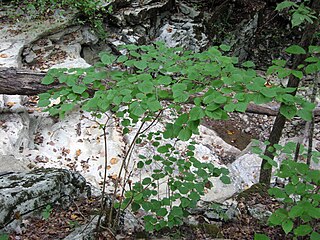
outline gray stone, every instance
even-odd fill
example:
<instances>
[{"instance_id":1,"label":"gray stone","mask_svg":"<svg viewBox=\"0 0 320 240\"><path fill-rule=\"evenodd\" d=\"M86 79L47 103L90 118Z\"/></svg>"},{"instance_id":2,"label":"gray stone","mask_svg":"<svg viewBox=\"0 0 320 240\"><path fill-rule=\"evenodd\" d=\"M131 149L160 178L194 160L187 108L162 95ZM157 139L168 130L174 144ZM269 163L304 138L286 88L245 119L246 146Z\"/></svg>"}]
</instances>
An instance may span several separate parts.
<instances>
[{"instance_id":1,"label":"gray stone","mask_svg":"<svg viewBox=\"0 0 320 240\"><path fill-rule=\"evenodd\" d=\"M59 203L67 206L73 199L77 198L81 195L90 195L90 188L87 184L85 179L78 173L60 169L38 169L31 172L23 173L16 172L4 174L0 176L0 227L4 227L15 220L15 215L18 214L22 216L46 206L49 204Z\"/></svg>"},{"instance_id":2,"label":"gray stone","mask_svg":"<svg viewBox=\"0 0 320 240\"><path fill-rule=\"evenodd\" d=\"M94 231L95 231L98 219L98 216L93 216L89 222L89 223L76 228L75 230L62 240L91 240L95 239L94 235Z\"/></svg>"},{"instance_id":3,"label":"gray stone","mask_svg":"<svg viewBox=\"0 0 320 240\"><path fill-rule=\"evenodd\" d=\"M7 155L0 155L0 175L10 172L26 172L30 171L30 168L28 166L30 163L31 162L25 159L18 159L13 156Z\"/></svg>"},{"instance_id":4,"label":"gray stone","mask_svg":"<svg viewBox=\"0 0 320 240\"><path fill-rule=\"evenodd\" d=\"M248 210L251 216L256 219L261 221L266 222L269 217L271 216L272 212L269 211L265 205L261 204L256 204L256 205L248 207Z\"/></svg>"},{"instance_id":5,"label":"gray stone","mask_svg":"<svg viewBox=\"0 0 320 240\"><path fill-rule=\"evenodd\" d=\"M180 9L183 14L187 15L192 19L193 19L199 16L200 15L200 11L196 11L194 8L190 7L183 3L180 3L179 6Z\"/></svg>"},{"instance_id":6,"label":"gray stone","mask_svg":"<svg viewBox=\"0 0 320 240\"><path fill-rule=\"evenodd\" d=\"M26 63L31 64L35 62L36 60L37 55L32 51L30 51L28 55L24 56L26 57L24 58Z\"/></svg>"}]
</instances>

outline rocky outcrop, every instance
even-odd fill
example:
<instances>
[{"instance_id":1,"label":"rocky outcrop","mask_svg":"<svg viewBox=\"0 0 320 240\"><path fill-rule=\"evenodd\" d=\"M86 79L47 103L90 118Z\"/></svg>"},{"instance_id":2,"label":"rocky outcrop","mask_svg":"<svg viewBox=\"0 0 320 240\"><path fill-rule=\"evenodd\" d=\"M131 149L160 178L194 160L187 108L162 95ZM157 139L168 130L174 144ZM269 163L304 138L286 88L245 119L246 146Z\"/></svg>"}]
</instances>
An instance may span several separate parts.
<instances>
[{"instance_id":1,"label":"rocky outcrop","mask_svg":"<svg viewBox=\"0 0 320 240\"><path fill-rule=\"evenodd\" d=\"M90 188L87 184L85 179L78 173L60 169L52 169L39 169L26 173L12 172L0 173L0 229L17 220L27 214L45 207L49 204L59 203L67 207L71 200L78 198L81 195L90 195Z\"/></svg>"}]
</instances>

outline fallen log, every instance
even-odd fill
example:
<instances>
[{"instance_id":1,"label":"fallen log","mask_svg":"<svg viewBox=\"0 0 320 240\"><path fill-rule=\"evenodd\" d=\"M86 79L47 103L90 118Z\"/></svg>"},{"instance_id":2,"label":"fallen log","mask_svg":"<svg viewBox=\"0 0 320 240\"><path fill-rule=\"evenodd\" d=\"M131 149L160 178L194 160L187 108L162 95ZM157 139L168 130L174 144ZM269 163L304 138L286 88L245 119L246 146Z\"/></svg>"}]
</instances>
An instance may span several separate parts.
<instances>
[{"instance_id":1,"label":"fallen log","mask_svg":"<svg viewBox=\"0 0 320 240\"><path fill-rule=\"evenodd\" d=\"M46 72L38 72L27 70L11 68L0 68L0 94L13 95L36 95L47 91L54 88L58 88L62 86L62 84L55 82L49 85L45 85L41 84L41 80L46 74ZM247 113L251 113L272 116L276 116L280 107L273 108L266 106L262 106L254 104L249 104L246 111ZM320 116L320 108L316 108L314 112L316 116Z\"/></svg>"}]
</instances>

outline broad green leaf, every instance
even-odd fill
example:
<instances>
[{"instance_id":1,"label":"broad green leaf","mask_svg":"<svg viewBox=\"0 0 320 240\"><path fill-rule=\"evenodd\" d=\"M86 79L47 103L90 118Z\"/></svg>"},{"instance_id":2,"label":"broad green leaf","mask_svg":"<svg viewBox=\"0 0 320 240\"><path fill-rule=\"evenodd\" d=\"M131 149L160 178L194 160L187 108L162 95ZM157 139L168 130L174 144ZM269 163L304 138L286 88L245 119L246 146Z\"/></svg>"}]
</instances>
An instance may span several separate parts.
<instances>
[{"instance_id":1,"label":"broad green leaf","mask_svg":"<svg viewBox=\"0 0 320 240\"><path fill-rule=\"evenodd\" d=\"M301 47L297 45L293 45L289 47L285 50L287 53L294 54L306 54L306 51Z\"/></svg>"},{"instance_id":2,"label":"broad green leaf","mask_svg":"<svg viewBox=\"0 0 320 240\"><path fill-rule=\"evenodd\" d=\"M224 175L220 177L220 180L225 184L230 184L231 182L230 178L228 176Z\"/></svg>"},{"instance_id":3,"label":"broad green leaf","mask_svg":"<svg viewBox=\"0 0 320 240\"><path fill-rule=\"evenodd\" d=\"M300 79L304 78L303 77L303 72L302 71L292 70L291 73L292 74L296 77Z\"/></svg>"},{"instance_id":4,"label":"broad green leaf","mask_svg":"<svg viewBox=\"0 0 320 240\"><path fill-rule=\"evenodd\" d=\"M254 238L254 240L270 240L270 238L264 234L261 234L255 233Z\"/></svg>"},{"instance_id":5,"label":"broad green leaf","mask_svg":"<svg viewBox=\"0 0 320 240\"><path fill-rule=\"evenodd\" d=\"M157 216L162 217L166 216L168 212L166 208L161 208L157 210L156 213Z\"/></svg>"},{"instance_id":6,"label":"broad green leaf","mask_svg":"<svg viewBox=\"0 0 320 240\"><path fill-rule=\"evenodd\" d=\"M138 88L141 92L146 93L152 93L154 89L153 83L150 81L144 81L138 84Z\"/></svg>"},{"instance_id":7,"label":"broad green leaf","mask_svg":"<svg viewBox=\"0 0 320 240\"><path fill-rule=\"evenodd\" d=\"M111 55L107 53L101 53L100 56L101 60L103 64L108 65L112 64L115 59L115 56Z\"/></svg>"},{"instance_id":8,"label":"broad green leaf","mask_svg":"<svg viewBox=\"0 0 320 240\"><path fill-rule=\"evenodd\" d=\"M308 50L310 54L311 53L320 53L320 46L309 46Z\"/></svg>"},{"instance_id":9,"label":"broad green leaf","mask_svg":"<svg viewBox=\"0 0 320 240\"><path fill-rule=\"evenodd\" d=\"M134 66L141 70L143 70L147 68L148 64L146 61L136 61L134 64Z\"/></svg>"},{"instance_id":10,"label":"broad green leaf","mask_svg":"<svg viewBox=\"0 0 320 240\"><path fill-rule=\"evenodd\" d=\"M177 119L176 118L175 125L180 126L182 126L188 122L189 116L187 113L185 113L181 114Z\"/></svg>"},{"instance_id":11,"label":"broad green leaf","mask_svg":"<svg viewBox=\"0 0 320 240\"><path fill-rule=\"evenodd\" d=\"M86 86L82 85L75 85L72 87L72 91L77 94L81 94L86 90L87 90Z\"/></svg>"},{"instance_id":12,"label":"broad green leaf","mask_svg":"<svg viewBox=\"0 0 320 240\"><path fill-rule=\"evenodd\" d=\"M51 103L51 101L47 99L41 99L39 100L37 105L39 106L37 107L46 107L50 105Z\"/></svg>"},{"instance_id":13,"label":"broad green leaf","mask_svg":"<svg viewBox=\"0 0 320 240\"><path fill-rule=\"evenodd\" d=\"M222 43L219 47L222 51L226 51L224 52L230 51L231 47L227 45L223 44Z\"/></svg>"},{"instance_id":14,"label":"broad green leaf","mask_svg":"<svg viewBox=\"0 0 320 240\"><path fill-rule=\"evenodd\" d=\"M290 220L288 218L288 220L282 223L282 228L287 235L293 228L294 223Z\"/></svg>"},{"instance_id":15,"label":"broad green leaf","mask_svg":"<svg viewBox=\"0 0 320 240\"><path fill-rule=\"evenodd\" d=\"M296 107L293 105L282 105L280 108L280 113L288 119L291 119L296 115L297 111Z\"/></svg>"},{"instance_id":16,"label":"broad green leaf","mask_svg":"<svg viewBox=\"0 0 320 240\"><path fill-rule=\"evenodd\" d=\"M320 64L316 63L312 63L314 64L308 64L305 69L306 73L308 74L312 74L318 72L320 70L320 66L319 66Z\"/></svg>"},{"instance_id":17,"label":"broad green leaf","mask_svg":"<svg viewBox=\"0 0 320 240\"><path fill-rule=\"evenodd\" d=\"M313 232L312 232L310 236L310 240L319 240L320 238L320 234L315 231Z\"/></svg>"},{"instance_id":18,"label":"broad green leaf","mask_svg":"<svg viewBox=\"0 0 320 240\"><path fill-rule=\"evenodd\" d=\"M243 63L242 66L245 67L250 68L255 67L255 64L251 61L247 61Z\"/></svg>"},{"instance_id":19,"label":"broad green leaf","mask_svg":"<svg viewBox=\"0 0 320 240\"><path fill-rule=\"evenodd\" d=\"M193 108L192 108L190 112L189 111L190 117L190 121L199 120L197 119L202 119L205 115L205 114L202 108L198 106L197 106Z\"/></svg>"},{"instance_id":20,"label":"broad green leaf","mask_svg":"<svg viewBox=\"0 0 320 240\"><path fill-rule=\"evenodd\" d=\"M150 100L152 101L148 101L147 104L148 108L152 111L155 112L161 109L162 107L159 101L155 100Z\"/></svg>"},{"instance_id":21,"label":"broad green leaf","mask_svg":"<svg viewBox=\"0 0 320 240\"><path fill-rule=\"evenodd\" d=\"M147 177L148 178L144 178L142 181L142 184L145 185L147 185L151 183L151 181L152 183L151 178Z\"/></svg>"},{"instance_id":22,"label":"broad green leaf","mask_svg":"<svg viewBox=\"0 0 320 240\"><path fill-rule=\"evenodd\" d=\"M180 130L178 137L180 140L185 141L189 140L192 135L192 131L191 130L187 128L184 128Z\"/></svg>"},{"instance_id":23,"label":"broad green leaf","mask_svg":"<svg viewBox=\"0 0 320 240\"><path fill-rule=\"evenodd\" d=\"M291 1L284 1L278 4L277 5L276 10L279 11L284 10L282 9L293 7L291 6L297 7L299 6L295 3Z\"/></svg>"},{"instance_id":24,"label":"broad green leaf","mask_svg":"<svg viewBox=\"0 0 320 240\"><path fill-rule=\"evenodd\" d=\"M158 84L162 85L166 85L164 86L171 84L172 80L173 79L169 76L159 76L158 80L157 78Z\"/></svg>"},{"instance_id":25,"label":"broad green leaf","mask_svg":"<svg viewBox=\"0 0 320 240\"><path fill-rule=\"evenodd\" d=\"M298 236L305 236L312 232L313 229L312 228L310 225L306 224L307 225L301 225L299 226L295 229L294 230L295 235Z\"/></svg>"},{"instance_id":26,"label":"broad green leaf","mask_svg":"<svg viewBox=\"0 0 320 240\"><path fill-rule=\"evenodd\" d=\"M42 79L41 83L45 85L48 85L54 82L54 78L52 76L48 75L47 75Z\"/></svg>"},{"instance_id":27,"label":"broad green leaf","mask_svg":"<svg viewBox=\"0 0 320 240\"><path fill-rule=\"evenodd\" d=\"M293 206L289 212L289 216L292 218L295 218L301 216L304 212L304 207L301 205L297 205Z\"/></svg>"}]
</instances>

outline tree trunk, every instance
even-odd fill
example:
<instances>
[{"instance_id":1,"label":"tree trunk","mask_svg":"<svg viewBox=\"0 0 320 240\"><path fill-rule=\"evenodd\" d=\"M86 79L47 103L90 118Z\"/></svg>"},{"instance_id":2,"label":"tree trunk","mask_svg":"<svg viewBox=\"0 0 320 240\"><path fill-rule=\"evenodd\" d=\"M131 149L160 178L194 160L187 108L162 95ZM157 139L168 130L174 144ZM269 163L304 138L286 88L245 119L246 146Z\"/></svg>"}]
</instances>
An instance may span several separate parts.
<instances>
[{"instance_id":1,"label":"tree trunk","mask_svg":"<svg viewBox=\"0 0 320 240\"><path fill-rule=\"evenodd\" d=\"M264 153L268 158L274 159L274 154L268 150L269 147L279 143L280 138L286 121L286 119L279 111L273 125L273 127L269 137L269 141L270 143L267 147ZM308 46L312 44L313 37L318 28L319 20L320 19L316 19L313 24L308 24L306 28L299 44L302 47L306 49ZM267 185L268 187L270 184L272 171L272 167L267 160L263 159L261 166L259 182ZM293 69L297 69L298 66L303 63L306 58L306 55L294 55ZM287 86L288 87L298 88L300 81L301 80L293 75L290 76ZM316 17L320 11L320 0L314 0L312 3L311 8L316 11ZM296 91L291 94L295 96Z\"/></svg>"}]
</instances>

